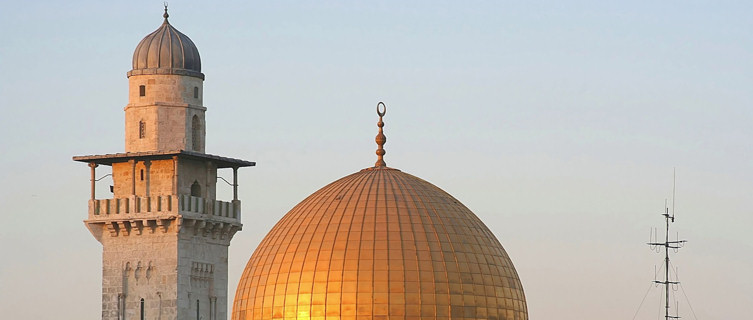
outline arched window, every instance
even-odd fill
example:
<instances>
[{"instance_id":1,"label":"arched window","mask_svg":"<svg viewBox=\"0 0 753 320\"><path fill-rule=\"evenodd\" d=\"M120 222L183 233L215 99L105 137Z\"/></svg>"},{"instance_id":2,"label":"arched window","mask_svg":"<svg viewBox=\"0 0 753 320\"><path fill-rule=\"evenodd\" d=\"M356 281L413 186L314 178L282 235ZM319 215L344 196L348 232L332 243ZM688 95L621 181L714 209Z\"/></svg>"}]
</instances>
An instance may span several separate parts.
<instances>
[{"instance_id":1,"label":"arched window","mask_svg":"<svg viewBox=\"0 0 753 320\"><path fill-rule=\"evenodd\" d=\"M198 98L199 96L199 89L198 87L194 87L194 98Z\"/></svg>"},{"instance_id":2,"label":"arched window","mask_svg":"<svg viewBox=\"0 0 753 320\"><path fill-rule=\"evenodd\" d=\"M141 298L140 303L140 318L141 320L145 320L145 302L144 298Z\"/></svg>"},{"instance_id":3,"label":"arched window","mask_svg":"<svg viewBox=\"0 0 753 320\"><path fill-rule=\"evenodd\" d=\"M142 120L143 121L139 121L139 139L141 139L145 138L146 129L145 127L146 125L144 121Z\"/></svg>"},{"instance_id":4,"label":"arched window","mask_svg":"<svg viewBox=\"0 0 753 320\"><path fill-rule=\"evenodd\" d=\"M200 197L201 197L201 187L197 181L193 181L195 182L191 185L191 196Z\"/></svg>"},{"instance_id":5,"label":"arched window","mask_svg":"<svg viewBox=\"0 0 753 320\"><path fill-rule=\"evenodd\" d=\"M196 151L200 151L201 147L200 145L201 141L201 133L200 135L201 129L201 124L198 116L194 115L192 119L192 130L191 134L192 144L192 150Z\"/></svg>"},{"instance_id":6,"label":"arched window","mask_svg":"<svg viewBox=\"0 0 753 320\"><path fill-rule=\"evenodd\" d=\"M200 308L199 310L200 306L198 298L196 301L196 319L199 320L200 318Z\"/></svg>"},{"instance_id":7,"label":"arched window","mask_svg":"<svg viewBox=\"0 0 753 320\"><path fill-rule=\"evenodd\" d=\"M140 85L139 88L139 96L143 97L144 96L146 95L145 85Z\"/></svg>"}]
</instances>

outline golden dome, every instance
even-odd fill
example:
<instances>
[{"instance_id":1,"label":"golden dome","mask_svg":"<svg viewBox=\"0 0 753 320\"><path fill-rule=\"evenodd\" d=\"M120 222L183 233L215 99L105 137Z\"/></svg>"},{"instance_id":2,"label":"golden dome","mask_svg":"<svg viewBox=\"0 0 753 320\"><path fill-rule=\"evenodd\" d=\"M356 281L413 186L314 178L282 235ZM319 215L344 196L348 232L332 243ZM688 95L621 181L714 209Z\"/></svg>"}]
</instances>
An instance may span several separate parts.
<instances>
[{"instance_id":1,"label":"golden dome","mask_svg":"<svg viewBox=\"0 0 753 320\"><path fill-rule=\"evenodd\" d=\"M429 182L387 166L384 160L386 137L383 133L386 106L380 101L377 106L379 132L376 138L378 159L375 166L342 178L320 189L305 199L284 216L265 237L250 259L241 277L236 293L232 314L234 320L293 319L343 320L348 319L438 319L442 320L475 319L527 320L527 308L521 283L509 257L498 240L479 218L452 196Z\"/></svg>"},{"instance_id":2,"label":"golden dome","mask_svg":"<svg viewBox=\"0 0 753 320\"><path fill-rule=\"evenodd\" d=\"M451 195L430 183L409 174L384 166L376 166L344 177L322 188L305 199L284 216L265 237L248 262L238 285L231 318L238 320L265 319L485 319L527 320L527 308L521 283L510 259L501 244L479 218Z\"/></svg>"}]
</instances>

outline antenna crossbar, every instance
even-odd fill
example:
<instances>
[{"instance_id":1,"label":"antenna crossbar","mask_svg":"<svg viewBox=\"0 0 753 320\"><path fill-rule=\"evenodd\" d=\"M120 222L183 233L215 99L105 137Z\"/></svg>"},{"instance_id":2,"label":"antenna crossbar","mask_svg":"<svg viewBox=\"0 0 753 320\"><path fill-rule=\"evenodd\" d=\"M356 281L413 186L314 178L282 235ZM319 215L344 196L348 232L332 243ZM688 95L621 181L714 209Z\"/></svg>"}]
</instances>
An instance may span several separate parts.
<instances>
[{"instance_id":1,"label":"antenna crossbar","mask_svg":"<svg viewBox=\"0 0 753 320\"><path fill-rule=\"evenodd\" d=\"M678 319L681 317L670 314L670 286L679 284L679 281L670 281L670 258L669 253L670 249L681 249L687 241L685 240L679 240L670 241L669 239L670 223L674 223L675 219L675 176L673 172L673 182L672 209L671 213L666 201L664 211L661 215L665 218L665 236L663 242L654 241L646 243L653 248L658 247L664 247L664 281L654 280L653 283L663 285L665 290L665 301L664 305L665 313L664 320L674 319ZM652 241L654 236L652 231Z\"/></svg>"}]
</instances>

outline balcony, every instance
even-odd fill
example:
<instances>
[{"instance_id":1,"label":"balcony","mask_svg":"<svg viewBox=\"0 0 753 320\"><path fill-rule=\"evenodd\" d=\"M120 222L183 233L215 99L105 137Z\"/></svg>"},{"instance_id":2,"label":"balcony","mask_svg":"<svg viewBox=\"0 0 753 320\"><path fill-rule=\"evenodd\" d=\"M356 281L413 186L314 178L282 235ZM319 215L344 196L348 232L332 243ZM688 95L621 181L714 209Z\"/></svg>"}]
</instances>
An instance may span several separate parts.
<instances>
[{"instance_id":1,"label":"balcony","mask_svg":"<svg viewBox=\"0 0 753 320\"><path fill-rule=\"evenodd\" d=\"M140 219L176 217L180 216L193 219L210 218L221 221L235 223L241 223L240 200L230 202L206 199L188 195L161 195L146 197L133 196L124 198L102 199L89 200L89 207L88 220L93 221L131 219Z\"/></svg>"}]
</instances>

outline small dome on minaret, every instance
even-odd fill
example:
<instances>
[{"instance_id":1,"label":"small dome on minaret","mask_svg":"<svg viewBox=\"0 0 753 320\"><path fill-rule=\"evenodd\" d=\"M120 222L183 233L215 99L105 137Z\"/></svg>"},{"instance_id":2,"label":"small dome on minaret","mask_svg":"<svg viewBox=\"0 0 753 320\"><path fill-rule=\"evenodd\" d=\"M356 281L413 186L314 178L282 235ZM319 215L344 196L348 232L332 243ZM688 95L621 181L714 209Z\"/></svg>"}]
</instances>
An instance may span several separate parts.
<instances>
[{"instance_id":1,"label":"small dome on minaret","mask_svg":"<svg viewBox=\"0 0 753 320\"><path fill-rule=\"evenodd\" d=\"M162 74L174 74L191 76L204 79L204 75L201 71L201 61L197 47L189 37L180 32L169 23L168 18L167 7L165 7L165 11L163 15L164 21L158 29L143 38L136 48L133 55L133 69L127 73L128 77L135 75Z\"/></svg>"}]
</instances>

